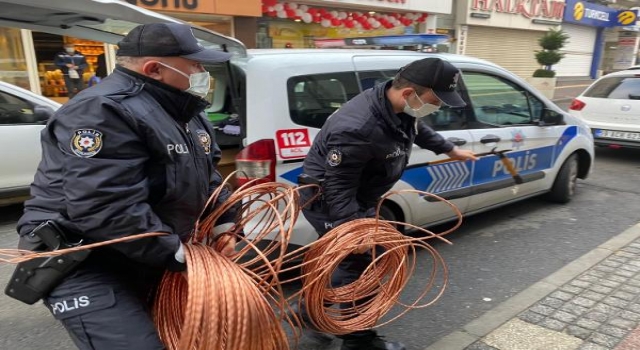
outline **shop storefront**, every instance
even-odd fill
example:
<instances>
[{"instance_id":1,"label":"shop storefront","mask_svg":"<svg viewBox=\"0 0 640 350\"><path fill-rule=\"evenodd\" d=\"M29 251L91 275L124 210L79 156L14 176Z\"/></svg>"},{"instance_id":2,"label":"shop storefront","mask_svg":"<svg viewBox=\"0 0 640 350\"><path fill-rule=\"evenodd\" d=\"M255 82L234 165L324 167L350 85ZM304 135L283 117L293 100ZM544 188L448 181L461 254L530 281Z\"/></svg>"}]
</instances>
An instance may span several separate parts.
<instances>
[{"instance_id":1,"label":"shop storefront","mask_svg":"<svg viewBox=\"0 0 640 350\"><path fill-rule=\"evenodd\" d=\"M393 0L330 0L318 1L282 2L275 0L262 0L262 7L263 16L259 22L257 38L257 46L261 48L316 48L317 38L323 40L406 34L425 33L430 14L442 13L446 14L451 13L452 0L437 1L427 0L397 1Z\"/></svg>"},{"instance_id":2,"label":"shop storefront","mask_svg":"<svg viewBox=\"0 0 640 350\"><path fill-rule=\"evenodd\" d=\"M598 71L607 70L623 69L633 64L635 56L634 49L637 50L636 35L622 35L619 42L615 46L609 45L605 47L605 30L617 32L617 28L634 26L637 19L637 12L628 10L611 8L605 6L577 0L567 0L566 9L563 20L562 28L569 36L568 42L562 52L566 55L561 62L554 67L558 76L578 76L595 78L599 75ZM613 47L619 50L615 52L605 52ZM609 58L605 63L602 59L603 54Z\"/></svg>"},{"instance_id":3,"label":"shop storefront","mask_svg":"<svg viewBox=\"0 0 640 350\"><path fill-rule=\"evenodd\" d=\"M95 75L100 62L104 64L105 60L99 58L104 55L106 47L102 42L92 42L75 38L17 29L0 27L0 80L13 84L54 99L60 98L64 102L67 93L62 74L59 68L54 64L56 55L63 51L65 44L74 44L76 49L85 57L88 65L82 77L85 86L89 85L91 77Z\"/></svg>"},{"instance_id":4,"label":"shop storefront","mask_svg":"<svg viewBox=\"0 0 640 350\"><path fill-rule=\"evenodd\" d=\"M255 47L255 42L256 22L258 17L262 16L261 9L261 0L145 0L125 0L134 5L150 9L163 14L186 21L228 36L235 37L241 41L248 47Z\"/></svg>"},{"instance_id":5,"label":"shop storefront","mask_svg":"<svg viewBox=\"0 0 640 350\"><path fill-rule=\"evenodd\" d=\"M540 49L538 39L550 28L560 25L562 20L565 5L564 1L555 1L543 0L530 2L506 0L469 0L458 2L456 12L456 52L488 60L505 68L524 78L531 76L533 72L540 67L535 58L535 51Z\"/></svg>"},{"instance_id":6,"label":"shop storefront","mask_svg":"<svg viewBox=\"0 0 640 350\"><path fill-rule=\"evenodd\" d=\"M223 0L177 0L173 1L163 0L126 0L128 3L153 10L209 29L228 36L234 36L235 33L233 17L237 16L260 17L260 0L243 0L239 1Z\"/></svg>"},{"instance_id":7,"label":"shop storefront","mask_svg":"<svg viewBox=\"0 0 640 350\"><path fill-rule=\"evenodd\" d=\"M36 93L64 102L68 98L62 73L54 63L55 56L62 51L65 44L73 43L76 49L86 58L88 66L83 75L85 86L89 85L91 79L101 67L105 75L115 67L115 46L69 37L9 28L0 28L0 80L26 88ZM174 1L162 0L125 0L129 3L184 20L229 36L241 34L250 41L255 42L256 21L261 15L261 0L178 0ZM235 22L244 20L248 25L237 26Z\"/></svg>"},{"instance_id":8,"label":"shop storefront","mask_svg":"<svg viewBox=\"0 0 640 350\"><path fill-rule=\"evenodd\" d=\"M0 27L0 81L7 82L27 89L31 89L31 85L28 72L26 52L23 43L23 36L25 31L17 29Z\"/></svg>"}]
</instances>

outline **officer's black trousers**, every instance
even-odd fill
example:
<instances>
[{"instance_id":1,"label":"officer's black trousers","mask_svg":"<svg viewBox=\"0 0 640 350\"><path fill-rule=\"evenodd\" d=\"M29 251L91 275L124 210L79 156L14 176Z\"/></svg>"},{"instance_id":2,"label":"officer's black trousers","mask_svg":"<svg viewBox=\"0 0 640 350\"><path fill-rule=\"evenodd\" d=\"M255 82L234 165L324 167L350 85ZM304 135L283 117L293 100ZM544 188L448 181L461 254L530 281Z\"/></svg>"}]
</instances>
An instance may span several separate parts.
<instances>
[{"instance_id":1,"label":"officer's black trousers","mask_svg":"<svg viewBox=\"0 0 640 350\"><path fill-rule=\"evenodd\" d=\"M158 337L150 312L151 300L160 275L156 273L133 273L123 274L107 268L102 268L94 262L88 261L63 281L44 301L55 318L62 322L77 347L82 350L160 350L165 348Z\"/></svg>"}]
</instances>

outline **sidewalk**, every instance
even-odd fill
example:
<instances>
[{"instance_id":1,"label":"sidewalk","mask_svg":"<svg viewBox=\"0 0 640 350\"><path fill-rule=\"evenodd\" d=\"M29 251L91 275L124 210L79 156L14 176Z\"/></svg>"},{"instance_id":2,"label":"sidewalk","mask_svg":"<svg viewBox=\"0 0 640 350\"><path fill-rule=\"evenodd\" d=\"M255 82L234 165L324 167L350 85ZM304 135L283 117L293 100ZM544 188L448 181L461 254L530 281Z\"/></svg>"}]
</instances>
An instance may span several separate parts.
<instances>
[{"instance_id":1,"label":"sidewalk","mask_svg":"<svg viewBox=\"0 0 640 350\"><path fill-rule=\"evenodd\" d=\"M569 79L565 78L565 79L556 83L553 101L557 103L569 101L579 95L595 80L588 78L573 79Z\"/></svg>"},{"instance_id":2,"label":"sidewalk","mask_svg":"<svg viewBox=\"0 0 640 350\"><path fill-rule=\"evenodd\" d=\"M639 223L498 306L472 322L436 342L424 350L627 350L640 350L640 227Z\"/></svg>"}]
</instances>

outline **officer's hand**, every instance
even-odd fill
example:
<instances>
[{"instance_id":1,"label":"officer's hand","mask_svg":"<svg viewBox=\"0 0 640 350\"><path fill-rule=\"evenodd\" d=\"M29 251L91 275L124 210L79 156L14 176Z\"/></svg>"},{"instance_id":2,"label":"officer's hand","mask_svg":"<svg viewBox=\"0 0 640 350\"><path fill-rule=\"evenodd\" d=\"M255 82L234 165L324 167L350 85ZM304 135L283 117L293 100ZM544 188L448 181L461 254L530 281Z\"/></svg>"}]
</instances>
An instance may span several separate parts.
<instances>
[{"instance_id":1,"label":"officer's hand","mask_svg":"<svg viewBox=\"0 0 640 350\"><path fill-rule=\"evenodd\" d=\"M454 147L454 149L447 153L446 153L450 158L458 160L472 160L474 161L478 159L471 150L467 150L458 148L459 147Z\"/></svg>"}]
</instances>

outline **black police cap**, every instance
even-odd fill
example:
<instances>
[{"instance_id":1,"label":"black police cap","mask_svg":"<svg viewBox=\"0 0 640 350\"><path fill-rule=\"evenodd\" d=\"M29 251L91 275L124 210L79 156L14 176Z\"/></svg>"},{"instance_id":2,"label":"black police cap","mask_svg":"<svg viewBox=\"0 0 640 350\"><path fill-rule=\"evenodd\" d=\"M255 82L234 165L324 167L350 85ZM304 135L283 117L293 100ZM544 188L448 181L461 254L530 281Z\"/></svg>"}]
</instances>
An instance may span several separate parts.
<instances>
[{"instance_id":1,"label":"black police cap","mask_svg":"<svg viewBox=\"0 0 640 350\"><path fill-rule=\"evenodd\" d=\"M212 49L207 49L199 44L189 25L177 23L153 23L151 24L139 25L129 32L118 44L117 56L143 57L147 56L164 57L182 57L203 63L220 63L230 60L231 54L223 51Z\"/></svg>"},{"instance_id":2,"label":"black police cap","mask_svg":"<svg viewBox=\"0 0 640 350\"><path fill-rule=\"evenodd\" d=\"M420 86L432 89L437 97L445 104L454 107L462 107L467 105L456 91L458 80L460 75L460 71L450 63L439 58L431 57L415 61L403 67L397 74L402 77L411 82Z\"/></svg>"}]
</instances>

